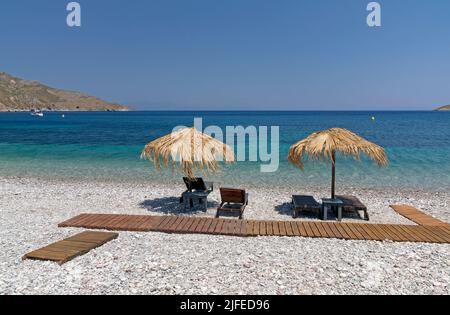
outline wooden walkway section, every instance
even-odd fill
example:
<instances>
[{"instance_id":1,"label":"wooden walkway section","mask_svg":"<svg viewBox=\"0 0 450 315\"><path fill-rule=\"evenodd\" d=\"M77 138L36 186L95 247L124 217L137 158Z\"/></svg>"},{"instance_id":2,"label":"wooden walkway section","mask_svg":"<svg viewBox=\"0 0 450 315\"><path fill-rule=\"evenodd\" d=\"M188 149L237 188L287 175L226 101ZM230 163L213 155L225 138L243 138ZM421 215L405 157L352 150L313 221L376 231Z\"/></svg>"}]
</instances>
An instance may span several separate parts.
<instances>
[{"instance_id":1,"label":"wooden walkway section","mask_svg":"<svg viewBox=\"0 0 450 315\"><path fill-rule=\"evenodd\" d=\"M27 254L22 258L24 259L47 260L56 262L61 265L77 257L85 254L91 250L100 246L118 237L117 233L87 231L82 233L81 233L50 245Z\"/></svg>"},{"instance_id":2,"label":"wooden walkway section","mask_svg":"<svg viewBox=\"0 0 450 315\"><path fill-rule=\"evenodd\" d=\"M433 217L411 206L405 205L391 205L390 207L395 211L406 218L420 225L429 226L446 226L449 224Z\"/></svg>"},{"instance_id":3,"label":"wooden walkway section","mask_svg":"<svg viewBox=\"0 0 450 315\"><path fill-rule=\"evenodd\" d=\"M366 224L306 221L264 221L208 218L204 217L170 216L143 216L96 214L82 214L60 224L59 227L72 227L121 231L159 232L183 234L203 234L224 235L245 237L268 236L308 237L315 238L332 238L350 240L364 240L406 242L440 243L445 244L450 243L450 226L426 226L379 224Z\"/></svg>"}]
</instances>

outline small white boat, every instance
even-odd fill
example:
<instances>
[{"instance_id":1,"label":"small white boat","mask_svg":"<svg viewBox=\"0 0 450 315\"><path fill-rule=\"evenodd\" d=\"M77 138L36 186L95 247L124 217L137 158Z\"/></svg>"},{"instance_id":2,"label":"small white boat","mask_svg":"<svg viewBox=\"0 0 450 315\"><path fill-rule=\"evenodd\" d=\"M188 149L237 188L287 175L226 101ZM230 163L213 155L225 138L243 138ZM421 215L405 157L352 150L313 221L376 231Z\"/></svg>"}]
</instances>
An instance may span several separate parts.
<instances>
[{"instance_id":1,"label":"small white boat","mask_svg":"<svg viewBox=\"0 0 450 315\"><path fill-rule=\"evenodd\" d=\"M31 115L33 116L42 117L44 116L44 113L43 112L39 110L35 111L33 111L35 110L31 111Z\"/></svg>"}]
</instances>

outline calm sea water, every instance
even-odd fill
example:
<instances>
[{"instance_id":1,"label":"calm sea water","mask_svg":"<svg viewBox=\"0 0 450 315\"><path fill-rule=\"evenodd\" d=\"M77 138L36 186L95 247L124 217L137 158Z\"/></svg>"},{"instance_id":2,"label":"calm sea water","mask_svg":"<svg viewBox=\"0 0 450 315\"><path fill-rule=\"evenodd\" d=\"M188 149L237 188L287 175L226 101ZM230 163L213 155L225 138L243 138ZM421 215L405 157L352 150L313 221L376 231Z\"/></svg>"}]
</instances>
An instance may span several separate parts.
<instances>
[{"instance_id":1,"label":"calm sea water","mask_svg":"<svg viewBox=\"0 0 450 315\"><path fill-rule=\"evenodd\" d=\"M290 145L316 131L332 127L342 127L347 128L385 147L390 160L390 166L381 170L366 159L360 162L340 157L337 166L338 182L361 187L401 187L446 190L450 189L450 112L127 112L123 113L65 113L65 119L58 113L47 113L44 118L33 117L26 113L0 113L0 176L26 176L50 178L125 181L155 181L170 182L179 181L179 175L174 175L169 171L158 173L149 162L139 160L140 152L146 143L169 132L177 125L192 126L194 117L202 117L204 125L217 125L223 127L230 125L280 126L280 167L276 173L266 174L260 173L260 164L256 162L241 162L224 168L223 173L212 178L228 184L283 185L295 185L327 184L330 180L330 166L325 163L308 163L303 173L287 163L286 158ZM376 117L375 123L371 119L372 115Z\"/></svg>"}]
</instances>

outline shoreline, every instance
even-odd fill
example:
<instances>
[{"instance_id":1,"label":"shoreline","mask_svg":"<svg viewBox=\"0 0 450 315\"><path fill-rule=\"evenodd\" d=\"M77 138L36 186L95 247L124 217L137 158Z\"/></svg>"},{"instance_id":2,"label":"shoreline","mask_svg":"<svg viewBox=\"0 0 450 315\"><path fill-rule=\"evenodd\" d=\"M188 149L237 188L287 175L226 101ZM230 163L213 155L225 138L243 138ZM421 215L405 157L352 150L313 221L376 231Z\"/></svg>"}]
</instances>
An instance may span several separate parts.
<instances>
[{"instance_id":1,"label":"shoreline","mask_svg":"<svg viewBox=\"0 0 450 315\"><path fill-rule=\"evenodd\" d=\"M182 176L171 178L166 177L163 181L159 181L154 178L149 177L148 179L138 178L124 178L118 179L117 177L113 179L103 177L99 178L91 177L79 178L75 177L48 175L49 176L29 175L4 175L0 174L0 181L4 180L27 181L36 181L73 184L81 184L85 183L102 185L113 184L136 186L151 185L159 185L166 186L181 185L183 188ZM300 193L302 188L326 191L331 189L329 183L312 183L308 185L304 183L291 183L287 182L283 183L277 183L276 187L272 182L266 185L260 183L244 182L238 179L224 179L211 177L204 177L208 180L225 187L232 186L237 186L243 189L275 189L290 190ZM367 190L375 192L380 192L393 190L402 192L406 194L414 195L418 192L433 194L445 194L449 191L444 188L440 189L426 186L420 187L412 186L400 187L395 185L377 186L361 184L359 185L349 185L345 183L337 183L337 190L344 194L346 190ZM165 176L165 173L160 176Z\"/></svg>"},{"instance_id":2,"label":"shoreline","mask_svg":"<svg viewBox=\"0 0 450 315\"><path fill-rule=\"evenodd\" d=\"M331 292L335 294L450 294L450 244L403 243L325 239L270 237L245 238L207 235L182 235L155 233L120 232L118 239L73 260L61 267L55 263L38 261L22 261L21 257L28 252L83 231L75 228L58 228L57 224L80 213L154 214L161 215L178 214L178 198L184 185L170 185L113 183L69 182L19 178L11 179L0 177L0 239L4 252L0 266L0 294L264 294L325 294ZM407 197L402 191L381 191L354 189L347 192L357 195L369 208L372 223L385 222L414 224L388 208L389 203L406 202L440 219L449 221L450 194L419 192ZM284 208L276 210L275 206L289 201L290 189L250 189L250 203L245 213L246 218L293 220L290 211ZM216 190L210 198L210 208L206 214L200 210L183 215L212 216L218 197ZM316 187L304 187L303 191L317 196L329 192ZM301 217L300 221L317 218ZM362 222L358 219L351 218L346 220Z\"/></svg>"}]
</instances>

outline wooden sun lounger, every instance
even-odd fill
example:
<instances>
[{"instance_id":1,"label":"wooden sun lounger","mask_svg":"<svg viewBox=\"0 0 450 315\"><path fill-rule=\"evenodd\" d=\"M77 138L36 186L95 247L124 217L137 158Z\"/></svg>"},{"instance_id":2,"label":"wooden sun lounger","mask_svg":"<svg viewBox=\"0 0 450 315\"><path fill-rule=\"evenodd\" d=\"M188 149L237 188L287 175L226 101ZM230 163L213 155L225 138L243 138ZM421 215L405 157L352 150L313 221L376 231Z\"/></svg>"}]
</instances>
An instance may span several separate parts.
<instances>
[{"instance_id":1,"label":"wooden sun lounger","mask_svg":"<svg viewBox=\"0 0 450 315\"><path fill-rule=\"evenodd\" d=\"M321 208L321 204L317 202L313 196L301 195L293 195L292 197L293 211L293 218L297 218L300 212L305 211L317 211L320 213Z\"/></svg>"},{"instance_id":2,"label":"wooden sun lounger","mask_svg":"<svg viewBox=\"0 0 450 315\"><path fill-rule=\"evenodd\" d=\"M342 207L343 207L344 211L354 211L358 213L359 215L359 211L363 211L364 215L363 219L367 221L369 221L369 217L368 213L367 208L356 196L344 195L340 195L335 197L340 200L344 203Z\"/></svg>"},{"instance_id":3,"label":"wooden sun lounger","mask_svg":"<svg viewBox=\"0 0 450 315\"><path fill-rule=\"evenodd\" d=\"M196 201L203 206L204 211L207 212L207 198L210 193L214 191L213 182L206 182L201 178L190 179L186 177L182 177L184 182L187 190L183 192L180 198L180 203L184 203L185 210L189 208L190 209L194 207L194 201Z\"/></svg>"},{"instance_id":4,"label":"wooden sun lounger","mask_svg":"<svg viewBox=\"0 0 450 315\"><path fill-rule=\"evenodd\" d=\"M188 192L196 191L207 192L212 192L214 188L212 182L207 182L202 179L204 178L197 178L194 180L192 180L186 177L183 177L183 180L186 186Z\"/></svg>"},{"instance_id":5,"label":"wooden sun lounger","mask_svg":"<svg viewBox=\"0 0 450 315\"><path fill-rule=\"evenodd\" d=\"M220 192L222 201L220 205L217 210L216 218L219 218L221 212L230 213L239 213L239 219L243 219L243 215L245 208L248 204L248 195L244 190L240 189L224 188L220 188Z\"/></svg>"}]
</instances>

